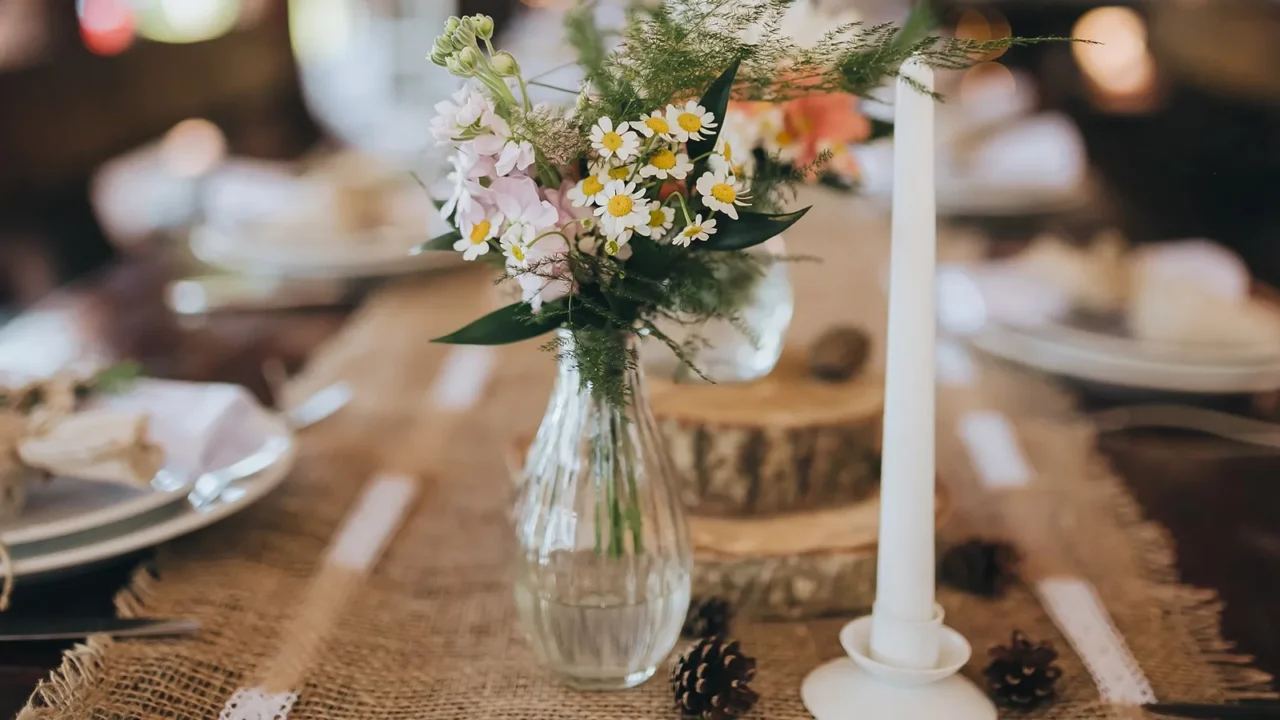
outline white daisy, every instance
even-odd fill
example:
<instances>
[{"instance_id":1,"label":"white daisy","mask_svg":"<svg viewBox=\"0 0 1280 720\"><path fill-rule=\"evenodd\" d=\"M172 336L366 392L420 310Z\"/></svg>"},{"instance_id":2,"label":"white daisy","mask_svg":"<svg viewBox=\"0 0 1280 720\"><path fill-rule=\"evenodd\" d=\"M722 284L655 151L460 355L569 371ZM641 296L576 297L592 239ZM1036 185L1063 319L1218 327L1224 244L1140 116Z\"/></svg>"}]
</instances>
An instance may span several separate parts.
<instances>
[{"instance_id":1,"label":"white daisy","mask_svg":"<svg viewBox=\"0 0 1280 720\"><path fill-rule=\"evenodd\" d=\"M663 148L653 155L645 166L640 169L640 176L645 177L656 177L664 180L670 178L680 180L686 178L694 166L687 154L683 153L677 153L667 148Z\"/></svg>"},{"instance_id":2,"label":"white daisy","mask_svg":"<svg viewBox=\"0 0 1280 720\"><path fill-rule=\"evenodd\" d=\"M712 218L704 221L702 215L698 214L693 221L672 240L673 244L687 247L694 241L705 241L716 232L716 220Z\"/></svg>"},{"instance_id":3,"label":"white daisy","mask_svg":"<svg viewBox=\"0 0 1280 720\"><path fill-rule=\"evenodd\" d=\"M720 135L714 152L709 158L709 163L712 169L741 177L751 177L754 173L756 161L753 151L756 143L748 129L749 120L737 114L730 113Z\"/></svg>"},{"instance_id":4,"label":"white daisy","mask_svg":"<svg viewBox=\"0 0 1280 720\"><path fill-rule=\"evenodd\" d=\"M683 107L675 105L668 105L666 109L666 117L672 133L676 140L683 142L702 139L705 131L718 127L714 115L695 101L691 100L685 103Z\"/></svg>"},{"instance_id":5,"label":"white daisy","mask_svg":"<svg viewBox=\"0 0 1280 720\"><path fill-rule=\"evenodd\" d=\"M743 206L747 204L741 200L749 197L745 183L740 179L732 175L722 172L708 172L699 178L696 186L697 192L701 195L706 206L714 210L722 212L734 219L738 219L738 212L735 206Z\"/></svg>"},{"instance_id":6,"label":"white daisy","mask_svg":"<svg viewBox=\"0 0 1280 720\"><path fill-rule=\"evenodd\" d=\"M621 123L615 128L612 119L607 117L602 117L592 129L589 137L595 150L604 158L616 158L621 161L626 161L638 153L640 142L638 135L633 131L629 130L626 122Z\"/></svg>"},{"instance_id":7,"label":"white daisy","mask_svg":"<svg viewBox=\"0 0 1280 720\"><path fill-rule=\"evenodd\" d=\"M798 138L788 127L781 109L775 107L764 113L759 122L759 129L760 143L768 154L772 156L778 156L785 162L791 162L796 158L799 148Z\"/></svg>"},{"instance_id":8,"label":"white daisy","mask_svg":"<svg viewBox=\"0 0 1280 720\"><path fill-rule=\"evenodd\" d=\"M503 217L501 213L496 212L472 224L464 220L459 227L462 238L456 241L453 246L454 250L462 252L464 260L471 261L488 252L490 248L489 241L497 236L503 222Z\"/></svg>"},{"instance_id":9,"label":"white daisy","mask_svg":"<svg viewBox=\"0 0 1280 720\"><path fill-rule=\"evenodd\" d=\"M633 236L633 230L628 229L616 236L607 238L604 247L604 252L609 256L618 256L623 248L627 247L627 244Z\"/></svg>"},{"instance_id":10,"label":"white daisy","mask_svg":"<svg viewBox=\"0 0 1280 720\"><path fill-rule=\"evenodd\" d=\"M583 207L595 203L599 196L604 191L609 179L607 175L594 173L584 178L568 191L567 195L574 207Z\"/></svg>"},{"instance_id":11,"label":"white daisy","mask_svg":"<svg viewBox=\"0 0 1280 720\"><path fill-rule=\"evenodd\" d=\"M649 217L647 222L636 226L635 231L642 235L656 239L663 238L674 224L675 210L669 207L658 205L652 205L649 210Z\"/></svg>"},{"instance_id":12,"label":"white daisy","mask_svg":"<svg viewBox=\"0 0 1280 720\"><path fill-rule=\"evenodd\" d=\"M510 233L506 233L501 240L501 246L504 255L508 261L508 266L513 266L521 268L527 268L529 263L528 258L528 249L520 236Z\"/></svg>"},{"instance_id":13,"label":"white daisy","mask_svg":"<svg viewBox=\"0 0 1280 720\"><path fill-rule=\"evenodd\" d=\"M653 111L651 115L638 122L631 123L633 127L641 133L647 138L652 138L656 133L661 139L668 140L673 140L671 124L665 115L663 109Z\"/></svg>"},{"instance_id":14,"label":"white daisy","mask_svg":"<svg viewBox=\"0 0 1280 720\"><path fill-rule=\"evenodd\" d=\"M607 236L619 236L625 231L648 221L648 202L644 199L644 189L637 189L636 183L625 183L621 181L611 181L597 200L601 206L595 210L595 214L601 218L601 223Z\"/></svg>"},{"instance_id":15,"label":"white daisy","mask_svg":"<svg viewBox=\"0 0 1280 720\"><path fill-rule=\"evenodd\" d=\"M632 163L620 161L616 158L612 160L603 160L592 164L591 169L591 173L601 175L605 177L609 180L620 180L626 182L632 180L636 172L636 166Z\"/></svg>"}]
</instances>

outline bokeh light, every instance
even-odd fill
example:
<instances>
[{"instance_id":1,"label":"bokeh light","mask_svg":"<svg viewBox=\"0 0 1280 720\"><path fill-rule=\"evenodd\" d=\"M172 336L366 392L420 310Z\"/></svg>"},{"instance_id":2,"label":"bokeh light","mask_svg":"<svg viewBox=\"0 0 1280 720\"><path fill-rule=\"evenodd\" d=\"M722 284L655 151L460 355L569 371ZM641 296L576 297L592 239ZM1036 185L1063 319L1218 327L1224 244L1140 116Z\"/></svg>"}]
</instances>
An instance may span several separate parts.
<instances>
[{"instance_id":1,"label":"bokeh light","mask_svg":"<svg viewBox=\"0 0 1280 720\"><path fill-rule=\"evenodd\" d=\"M214 169L225 158L227 147L225 136L215 124L202 118L192 118L180 122L167 132L161 142L161 156L167 170L177 177L199 177Z\"/></svg>"},{"instance_id":2,"label":"bokeh light","mask_svg":"<svg viewBox=\"0 0 1280 720\"><path fill-rule=\"evenodd\" d=\"M78 0L76 5L80 34L87 49L95 54L107 56L119 54L131 46L135 38L135 18L132 6L125 0Z\"/></svg>"},{"instance_id":3,"label":"bokeh light","mask_svg":"<svg viewBox=\"0 0 1280 720\"><path fill-rule=\"evenodd\" d=\"M140 36L154 41L170 43L188 43L205 41L221 36L233 28L239 16L240 10L240 0L138 0L136 4L137 10L137 31Z\"/></svg>"},{"instance_id":4,"label":"bokeh light","mask_svg":"<svg viewBox=\"0 0 1280 720\"><path fill-rule=\"evenodd\" d=\"M961 78L959 90L960 100L965 103L976 102L988 102L995 96L1013 96L1017 91L1017 81L1011 70L1001 64L993 62L982 62L968 69Z\"/></svg>"},{"instance_id":5,"label":"bokeh light","mask_svg":"<svg viewBox=\"0 0 1280 720\"><path fill-rule=\"evenodd\" d=\"M1072 33L1074 37L1092 41L1097 44L1075 43L1072 48L1075 59L1092 86L1103 95L1115 99L1129 98L1150 95L1155 85L1155 63L1148 49L1146 24L1141 15L1131 8L1114 6L1095 8L1085 13L1076 24Z\"/></svg>"},{"instance_id":6,"label":"bokeh light","mask_svg":"<svg viewBox=\"0 0 1280 720\"><path fill-rule=\"evenodd\" d=\"M1009 22L995 7L988 7L981 10L974 8L964 9L956 23L955 34L956 38L982 42L1005 39L1011 36L1012 32ZM1007 47L979 55L976 59L984 61L994 60L1007 52Z\"/></svg>"},{"instance_id":7,"label":"bokeh light","mask_svg":"<svg viewBox=\"0 0 1280 720\"><path fill-rule=\"evenodd\" d=\"M292 47L299 61L306 64L342 56L352 41L356 20L356 8L350 0L289 0L289 25Z\"/></svg>"}]
</instances>

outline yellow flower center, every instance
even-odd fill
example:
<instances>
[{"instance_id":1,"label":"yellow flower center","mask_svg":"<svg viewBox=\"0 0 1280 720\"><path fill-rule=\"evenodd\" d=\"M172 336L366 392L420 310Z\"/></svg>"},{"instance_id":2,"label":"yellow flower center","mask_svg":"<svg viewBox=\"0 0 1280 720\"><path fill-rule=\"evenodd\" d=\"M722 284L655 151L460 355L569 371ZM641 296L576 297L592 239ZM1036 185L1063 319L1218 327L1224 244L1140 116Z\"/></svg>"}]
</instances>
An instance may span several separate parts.
<instances>
[{"instance_id":1,"label":"yellow flower center","mask_svg":"<svg viewBox=\"0 0 1280 720\"><path fill-rule=\"evenodd\" d=\"M684 230L682 234L686 237L692 238L699 234L703 231L703 227L700 225L691 225Z\"/></svg>"},{"instance_id":2,"label":"yellow flower center","mask_svg":"<svg viewBox=\"0 0 1280 720\"><path fill-rule=\"evenodd\" d=\"M665 215L661 209L656 209L651 211L648 225L651 227L658 228L663 226L666 222Z\"/></svg>"},{"instance_id":3,"label":"yellow flower center","mask_svg":"<svg viewBox=\"0 0 1280 720\"><path fill-rule=\"evenodd\" d=\"M665 134L670 132L670 126L665 118L654 116L646 119L645 123L647 127L656 133Z\"/></svg>"},{"instance_id":4,"label":"yellow flower center","mask_svg":"<svg viewBox=\"0 0 1280 720\"><path fill-rule=\"evenodd\" d=\"M691 133L696 132L701 130L703 126L702 118L698 115L686 112L678 116L677 121L681 128L687 132Z\"/></svg>"},{"instance_id":5,"label":"yellow flower center","mask_svg":"<svg viewBox=\"0 0 1280 720\"><path fill-rule=\"evenodd\" d=\"M524 248L519 245L511 245L510 251L512 258L519 262L523 262L526 256Z\"/></svg>"},{"instance_id":6,"label":"yellow flower center","mask_svg":"<svg viewBox=\"0 0 1280 720\"><path fill-rule=\"evenodd\" d=\"M582 187L584 195L589 196L596 195L604 189L604 185L597 176L593 175L584 179Z\"/></svg>"},{"instance_id":7,"label":"yellow flower center","mask_svg":"<svg viewBox=\"0 0 1280 720\"><path fill-rule=\"evenodd\" d=\"M631 174L631 168L628 166L621 166L610 170L608 174L613 180L625 180L629 178Z\"/></svg>"},{"instance_id":8,"label":"yellow flower center","mask_svg":"<svg viewBox=\"0 0 1280 720\"><path fill-rule=\"evenodd\" d=\"M615 217L624 217L628 215L632 212L634 205L633 199L627 195L616 195L609 200L607 208L609 213Z\"/></svg>"},{"instance_id":9,"label":"yellow flower center","mask_svg":"<svg viewBox=\"0 0 1280 720\"><path fill-rule=\"evenodd\" d=\"M650 160L652 166L661 170L668 171L672 170L676 166L677 160L676 155L670 149L663 149Z\"/></svg>"},{"instance_id":10,"label":"yellow flower center","mask_svg":"<svg viewBox=\"0 0 1280 720\"><path fill-rule=\"evenodd\" d=\"M788 130L783 130L778 132L775 139L777 144L781 146L786 146L792 144L794 140L793 136Z\"/></svg>"},{"instance_id":11,"label":"yellow flower center","mask_svg":"<svg viewBox=\"0 0 1280 720\"><path fill-rule=\"evenodd\" d=\"M487 239L492 226L489 220L484 220L472 226L474 227L470 234L470 238L471 243L476 245L484 243Z\"/></svg>"},{"instance_id":12,"label":"yellow flower center","mask_svg":"<svg viewBox=\"0 0 1280 720\"><path fill-rule=\"evenodd\" d=\"M608 240L605 246L605 251L607 255L612 256L616 255L620 249L618 243L612 240Z\"/></svg>"},{"instance_id":13,"label":"yellow flower center","mask_svg":"<svg viewBox=\"0 0 1280 720\"><path fill-rule=\"evenodd\" d=\"M735 189L732 185L724 183L718 183L712 187L711 194L714 198L722 203L731 204L737 199L737 193Z\"/></svg>"},{"instance_id":14,"label":"yellow flower center","mask_svg":"<svg viewBox=\"0 0 1280 720\"><path fill-rule=\"evenodd\" d=\"M616 132L608 132L603 135L601 142L602 147L610 151L615 152L623 146L623 139L621 135Z\"/></svg>"},{"instance_id":15,"label":"yellow flower center","mask_svg":"<svg viewBox=\"0 0 1280 720\"><path fill-rule=\"evenodd\" d=\"M723 156L727 163L732 164L733 160L733 153L731 143L725 140L723 150Z\"/></svg>"}]
</instances>

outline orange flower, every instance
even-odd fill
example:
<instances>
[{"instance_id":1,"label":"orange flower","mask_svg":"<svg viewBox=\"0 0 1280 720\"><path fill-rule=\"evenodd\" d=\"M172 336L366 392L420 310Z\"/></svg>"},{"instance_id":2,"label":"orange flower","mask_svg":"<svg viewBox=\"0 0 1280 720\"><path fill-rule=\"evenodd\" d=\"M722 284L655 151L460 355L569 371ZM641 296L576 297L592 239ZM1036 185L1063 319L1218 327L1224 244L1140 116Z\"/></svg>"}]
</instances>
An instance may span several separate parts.
<instances>
[{"instance_id":1,"label":"orange flower","mask_svg":"<svg viewBox=\"0 0 1280 720\"><path fill-rule=\"evenodd\" d=\"M842 93L831 93L806 96L784 103L783 108L787 131L799 146L795 161L797 165L804 165L816 160L822 149L827 147L838 148L862 142L871 135L871 125L868 119L857 111L857 97Z\"/></svg>"}]
</instances>

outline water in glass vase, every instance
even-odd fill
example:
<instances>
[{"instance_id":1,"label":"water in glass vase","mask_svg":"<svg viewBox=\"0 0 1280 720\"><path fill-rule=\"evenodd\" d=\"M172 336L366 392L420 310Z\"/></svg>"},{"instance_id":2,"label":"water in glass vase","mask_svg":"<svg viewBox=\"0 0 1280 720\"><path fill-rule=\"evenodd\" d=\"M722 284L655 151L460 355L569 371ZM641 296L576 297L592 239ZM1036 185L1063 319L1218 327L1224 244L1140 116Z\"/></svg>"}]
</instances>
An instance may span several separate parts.
<instances>
[{"instance_id":1,"label":"water in glass vase","mask_svg":"<svg viewBox=\"0 0 1280 720\"><path fill-rule=\"evenodd\" d=\"M647 556L612 558L590 550L557 552L540 562L533 556L518 564L515 590L517 609L532 647L542 663L572 687L593 690L610 690L634 687L651 677L677 640L689 605L690 583L688 569L678 560Z\"/></svg>"}]
</instances>

